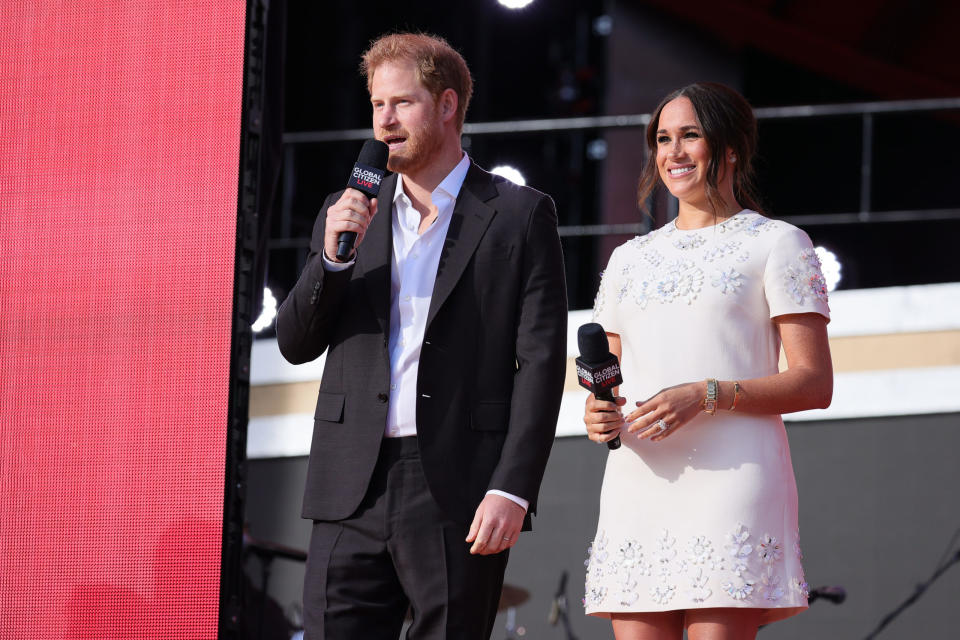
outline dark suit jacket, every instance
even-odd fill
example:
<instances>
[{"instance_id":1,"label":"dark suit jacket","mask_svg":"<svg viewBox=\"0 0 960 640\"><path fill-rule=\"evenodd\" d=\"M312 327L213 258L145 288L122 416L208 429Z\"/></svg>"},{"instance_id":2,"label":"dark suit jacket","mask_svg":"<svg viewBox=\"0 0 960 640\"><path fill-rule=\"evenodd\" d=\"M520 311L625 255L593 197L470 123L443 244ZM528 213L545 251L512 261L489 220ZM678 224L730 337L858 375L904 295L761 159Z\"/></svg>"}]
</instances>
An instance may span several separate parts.
<instances>
[{"instance_id":1,"label":"dark suit jacket","mask_svg":"<svg viewBox=\"0 0 960 640\"><path fill-rule=\"evenodd\" d=\"M548 196L486 172L472 164L457 199L439 263L421 351L417 387L417 435L424 472L433 497L452 520L469 523L488 489L498 489L528 499L533 513L555 430L565 373L567 308L563 264L554 204ZM351 515L365 496L385 430L390 379L388 347L392 248L392 199L398 177L384 178L378 212L365 235L354 266L342 272L324 271L322 261L325 214L341 193L329 195L315 224L308 261L295 287L278 310L277 332L280 351L292 363L309 362L328 350L317 405L302 517L318 520L340 520Z\"/></svg>"}]
</instances>

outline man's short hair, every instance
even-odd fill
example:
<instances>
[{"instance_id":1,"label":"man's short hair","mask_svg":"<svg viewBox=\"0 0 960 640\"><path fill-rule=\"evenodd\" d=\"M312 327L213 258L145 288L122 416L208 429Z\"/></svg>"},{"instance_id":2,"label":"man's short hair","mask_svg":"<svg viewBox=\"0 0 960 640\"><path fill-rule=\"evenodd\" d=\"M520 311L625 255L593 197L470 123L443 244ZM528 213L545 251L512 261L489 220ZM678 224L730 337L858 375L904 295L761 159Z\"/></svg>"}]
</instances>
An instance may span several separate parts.
<instances>
[{"instance_id":1,"label":"man's short hair","mask_svg":"<svg viewBox=\"0 0 960 640\"><path fill-rule=\"evenodd\" d=\"M416 76L421 83L436 99L447 89L453 89L459 97L456 118L457 131L462 131L465 116L472 93L473 81L464 58L441 37L423 33L396 33L383 36L373 42L362 57L361 70L367 80L368 90L370 90L374 73L378 67L387 62L408 61L414 64Z\"/></svg>"}]
</instances>

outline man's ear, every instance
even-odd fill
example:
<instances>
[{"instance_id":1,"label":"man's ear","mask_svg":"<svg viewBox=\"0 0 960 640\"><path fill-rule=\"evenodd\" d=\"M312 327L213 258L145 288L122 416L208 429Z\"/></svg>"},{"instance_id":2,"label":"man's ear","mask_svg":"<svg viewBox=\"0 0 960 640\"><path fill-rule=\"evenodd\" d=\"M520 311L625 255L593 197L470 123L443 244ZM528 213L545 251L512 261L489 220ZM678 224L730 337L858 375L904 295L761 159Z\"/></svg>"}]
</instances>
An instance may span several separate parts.
<instances>
[{"instance_id":1,"label":"man's ear","mask_svg":"<svg viewBox=\"0 0 960 640\"><path fill-rule=\"evenodd\" d=\"M448 88L441 93L438 101L443 121L446 122L453 118L456 114L459 102L457 93L453 89Z\"/></svg>"}]
</instances>

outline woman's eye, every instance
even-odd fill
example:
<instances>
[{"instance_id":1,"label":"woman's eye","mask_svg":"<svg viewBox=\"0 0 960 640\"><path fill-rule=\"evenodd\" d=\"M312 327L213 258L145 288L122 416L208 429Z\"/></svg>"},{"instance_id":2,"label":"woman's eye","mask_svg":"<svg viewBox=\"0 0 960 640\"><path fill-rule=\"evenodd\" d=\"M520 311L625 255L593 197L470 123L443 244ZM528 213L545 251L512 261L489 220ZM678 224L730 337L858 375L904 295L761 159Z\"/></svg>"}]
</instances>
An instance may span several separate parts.
<instances>
[{"instance_id":1,"label":"woman's eye","mask_svg":"<svg viewBox=\"0 0 960 640\"><path fill-rule=\"evenodd\" d=\"M690 131L686 133L684 137L693 139L694 138L700 138L699 133L692 131Z\"/></svg>"},{"instance_id":2,"label":"woman's eye","mask_svg":"<svg viewBox=\"0 0 960 640\"><path fill-rule=\"evenodd\" d=\"M669 137L665 136L658 136L657 139L657 143L660 144L664 144L669 142Z\"/></svg>"}]
</instances>

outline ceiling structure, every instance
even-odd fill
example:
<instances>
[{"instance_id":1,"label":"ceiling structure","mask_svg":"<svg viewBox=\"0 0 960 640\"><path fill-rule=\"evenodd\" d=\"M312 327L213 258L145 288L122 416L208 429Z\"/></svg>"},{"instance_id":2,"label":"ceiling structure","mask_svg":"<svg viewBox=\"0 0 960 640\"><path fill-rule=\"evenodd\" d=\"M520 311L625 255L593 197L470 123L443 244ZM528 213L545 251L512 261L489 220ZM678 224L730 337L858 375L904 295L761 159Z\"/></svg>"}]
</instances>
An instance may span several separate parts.
<instances>
[{"instance_id":1,"label":"ceiling structure","mask_svg":"<svg viewBox=\"0 0 960 640\"><path fill-rule=\"evenodd\" d=\"M604 99L620 17L632 12L661 25L665 44L693 33L705 52L740 70L743 92L759 109L782 106L960 97L960 67L957 63L955 26L960 24L960 2L909 3L904 0L861 0L857 2L784 0L536 0L524 10L512 12L489 0L464 3L453 9L443 0L426 0L406 6L374 2L362 21L355 19L355 4L339 0L319 4L294 2L287 8L285 126L288 137L295 132L350 130L369 126L369 107L364 84L357 71L359 55L373 37L390 30L422 30L443 35L468 59L477 84L467 123L539 118L593 117L626 113ZM815 240L836 252L845 266L844 289L960 280L960 267L951 260L953 240L960 232L960 201L951 179L960 172L960 109L929 114L878 116L873 124L872 211L938 211L918 221L827 224L827 214L857 215L860 210L862 125L858 117L761 123L761 187L776 216L823 215L824 223L803 223ZM470 154L487 167L513 158L526 172L528 183L555 196L562 228L603 223L603 176L615 165L588 152L605 133L599 129L472 136ZM283 206L273 223L271 268L279 299L295 279L322 195L342 186L342 175L356 156L358 141L286 144ZM608 250L598 236L564 237L573 308L589 306ZM652 69L639 59L630 63L640 78L656 72L672 83L671 68ZM642 135L634 128L629 135L639 154L627 166L635 177L642 151ZM898 249L925 246L921 259L891 260ZM918 161L936 160L937 171L917 171ZM612 32L601 33L597 20L612 16ZM627 203L636 178L622 180ZM648 110L633 101L626 114Z\"/></svg>"},{"instance_id":2,"label":"ceiling structure","mask_svg":"<svg viewBox=\"0 0 960 640\"><path fill-rule=\"evenodd\" d=\"M787 0L686 0L679 2L668 0L646 0L642 3L708 31L732 48L752 47L836 82L856 88L879 99L904 99L922 97L954 97L960 94L960 67L957 63L957 26L960 22L960 2L908 2L901 0L860 0L856 2Z\"/></svg>"}]
</instances>

